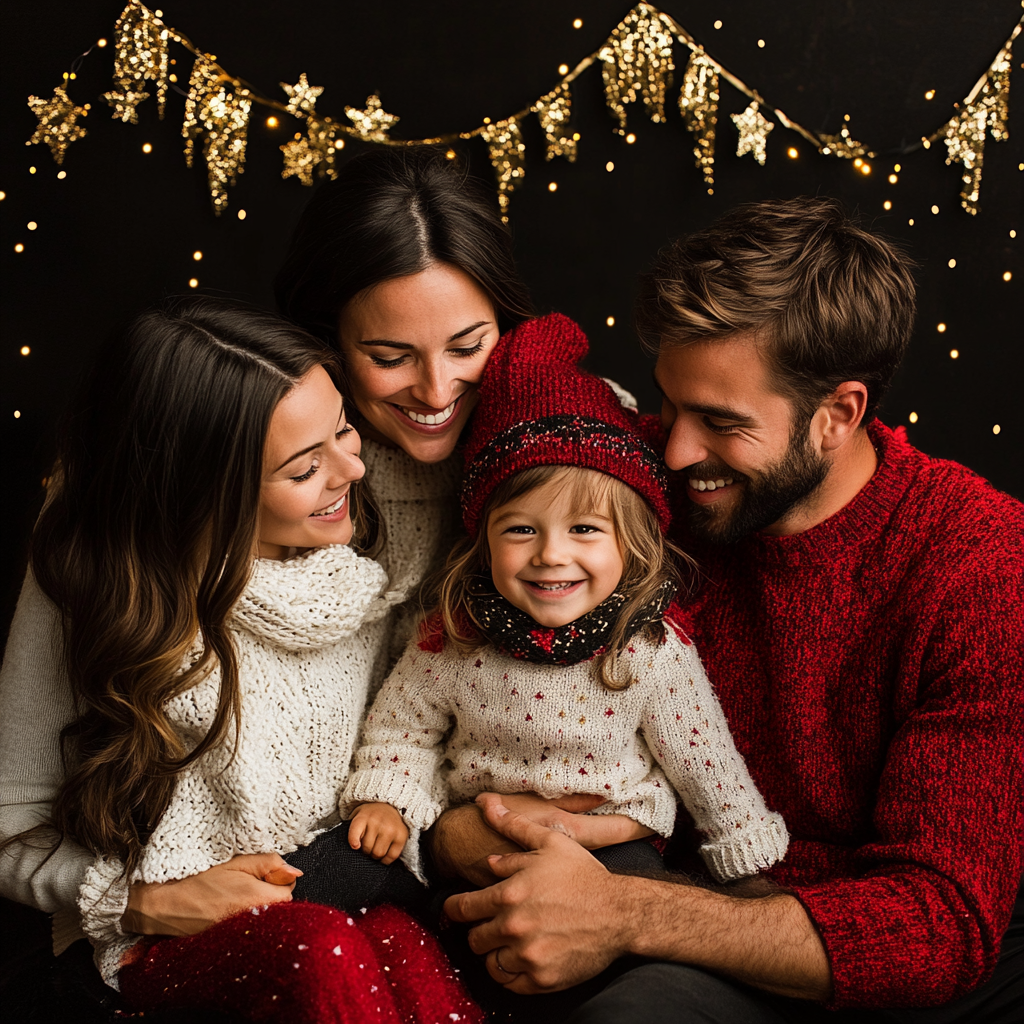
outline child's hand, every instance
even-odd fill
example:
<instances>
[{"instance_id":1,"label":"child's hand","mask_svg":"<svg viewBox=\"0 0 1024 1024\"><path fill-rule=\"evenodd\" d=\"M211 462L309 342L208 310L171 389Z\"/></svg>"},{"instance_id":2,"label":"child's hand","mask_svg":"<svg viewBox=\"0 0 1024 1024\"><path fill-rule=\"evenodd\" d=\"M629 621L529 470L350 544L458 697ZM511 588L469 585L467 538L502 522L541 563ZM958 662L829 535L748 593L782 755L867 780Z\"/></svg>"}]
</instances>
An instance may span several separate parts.
<instances>
[{"instance_id":1,"label":"child's hand","mask_svg":"<svg viewBox=\"0 0 1024 1024\"><path fill-rule=\"evenodd\" d=\"M349 825L348 840L351 848L362 851L386 865L390 864L400 857L410 833L397 809L385 803L369 803L360 805L353 816Z\"/></svg>"}]
</instances>

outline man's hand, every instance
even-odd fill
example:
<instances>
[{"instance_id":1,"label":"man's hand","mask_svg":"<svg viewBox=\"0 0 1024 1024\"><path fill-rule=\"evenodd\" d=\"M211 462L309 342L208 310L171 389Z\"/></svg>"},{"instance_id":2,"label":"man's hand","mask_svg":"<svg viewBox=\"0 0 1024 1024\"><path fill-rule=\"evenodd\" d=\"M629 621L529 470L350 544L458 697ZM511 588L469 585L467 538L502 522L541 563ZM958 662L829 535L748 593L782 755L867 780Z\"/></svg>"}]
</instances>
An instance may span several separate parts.
<instances>
[{"instance_id":1,"label":"man's hand","mask_svg":"<svg viewBox=\"0 0 1024 1024\"><path fill-rule=\"evenodd\" d=\"M452 896L444 906L450 918L465 923L481 922L469 931L470 948L485 957L490 976L513 991L524 994L554 991L575 985L599 973L616 957L628 953L705 968L779 995L825 1001L831 994L831 970L820 936L798 899L785 893L745 899L681 883L675 875L663 880L613 875L573 840L507 809L498 797L482 800L487 823L497 833L524 850L488 858L488 866L502 881L484 890Z\"/></svg>"},{"instance_id":2,"label":"man's hand","mask_svg":"<svg viewBox=\"0 0 1024 1024\"><path fill-rule=\"evenodd\" d=\"M409 831L400 814L394 807L384 803L367 803L359 806L352 817L349 827L348 840L350 847L355 850L362 850L368 855L386 865L393 863L401 854L409 837Z\"/></svg>"},{"instance_id":3,"label":"man's hand","mask_svg":"<svg viewBox=\"0 0 1024 1024\"><path fill-rule=\"evenodd\" d=\"M589 853L563 833L545 827L507 809L499 796L488 794L481 802L490 825L525 850L489 857L490 871L503 880L487 889L453 896L446 901L445 912L459 922L481 922L469 932L469 943L474 952L486 956L488 972L497 981L516 993L527 994L554 991L575 985L597 974L626 950L623 940L622 917L612 875Z\"/></svg>"},{"instance_id":4,"label":"man's hand","mask_svg":"<svg viewBox=\"0 0 1024 1024\"><path fill-rule=\"evenodd\" d=\"M177 881L161 883L136 883L130 889L128 907L122 918L123 931L137 934L183 936L199 933L217 922L249 908L290 901L295 882L304 872L289 865L276 853L252 855L240 855L200 873Z\"/></svg>"}]
</instances>

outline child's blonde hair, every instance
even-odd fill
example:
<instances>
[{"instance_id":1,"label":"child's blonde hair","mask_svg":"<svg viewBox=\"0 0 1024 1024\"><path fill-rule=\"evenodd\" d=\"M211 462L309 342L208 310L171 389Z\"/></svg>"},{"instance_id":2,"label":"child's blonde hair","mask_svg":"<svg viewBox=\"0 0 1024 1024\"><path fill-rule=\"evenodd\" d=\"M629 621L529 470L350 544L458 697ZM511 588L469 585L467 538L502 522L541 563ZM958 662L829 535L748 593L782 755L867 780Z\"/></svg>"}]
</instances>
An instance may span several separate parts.
<instances>
[{"instance_id":1,"label":"child's blonde hair","mask_svg":"<svg viewBox=\"0 0 1024 1024\"><path fill-rule=\"evenodd\" d=\"M486 527L494 510L551 481L561 481L568 494L572 514L599 512L611 520L624 562L623 574L616 591L628 597L616 616L607 644L594 660L594 674L608 690L626 689L635 680L616 676L616 657L630 639L629 624L640 610L655 600L667 583L680 584L680 575L676 560L690 569L695 567L693 560L664 537L655 513L641 495L617 478L595 470L563 465L543 465L521 471L498 483L489 495L482 512L476 538L466 538L454 548L445 565L427 588L428 599L440 616L444 637L460 655L470 655L488 645L482 627L474 614L471 587L482 576L490 578L490 554ZM659 640L663 635L663 624L656 622L644 627L648 635Z\"/></svg>"}]
</instances>

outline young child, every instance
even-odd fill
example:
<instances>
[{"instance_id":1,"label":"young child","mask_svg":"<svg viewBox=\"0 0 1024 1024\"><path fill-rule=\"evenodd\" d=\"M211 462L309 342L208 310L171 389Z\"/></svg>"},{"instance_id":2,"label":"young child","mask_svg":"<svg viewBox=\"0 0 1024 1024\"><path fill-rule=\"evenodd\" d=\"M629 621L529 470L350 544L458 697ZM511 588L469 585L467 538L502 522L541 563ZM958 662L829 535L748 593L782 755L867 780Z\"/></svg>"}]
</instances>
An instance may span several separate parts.
<instances>
[{"instance_id":1,"label":"young child","mask_svg":"<svg viewBox=\"0 0 1024 1024\"><path fill-rule=\"evenodd\" d=\"M664 534L669 521L662 462L639 436L636 412L623 408L609 384L576 368L588 345L575 323L557 314L526 323L501 340L486 368L468 444L462 508L469 541L448 560L437 605L379 692L369 712L342 807L352 814L348 841L377 857L396 858L410 829L426 829L451 804L473 800L480 793L594 794L606 798L594 814L622 814L666 838L673 832L679 796L705 839L700 851L712 876L723 882L750 875L783 858L789 839L782 817L769 811L735 746L720 707L694 648L680 628L673 600L677 580Z\"/></svg>"}]
</instances>

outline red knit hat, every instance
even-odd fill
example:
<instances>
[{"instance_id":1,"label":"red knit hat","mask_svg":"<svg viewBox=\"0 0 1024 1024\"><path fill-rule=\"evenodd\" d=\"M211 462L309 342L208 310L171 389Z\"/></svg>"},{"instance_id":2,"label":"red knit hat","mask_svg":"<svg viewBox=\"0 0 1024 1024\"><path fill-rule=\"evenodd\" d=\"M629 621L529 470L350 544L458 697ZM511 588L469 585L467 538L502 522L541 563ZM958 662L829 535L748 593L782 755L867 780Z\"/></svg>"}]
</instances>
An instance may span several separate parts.
<instances>
[{"instance_id":1,"label":"red knit hat","mask_svg":"<svg viewBox=\"0 0 1024 1024\"><path fill-rule=\"evenodd\" d=\"M669 527L670 513L666 496L667 484L662 461L639 435L639 418L635 410L624 408L609 383L578 368L577 363L588 353L588 342L580 327L567 317L557 313L525 322L500 339L488 361L479 389L480 401L472 419L469 437L464 449L466 473L461 496L464 523L471 537L476 535L483 507L496 484L523 470L542 465L564 465L591 469L609 474L635 489L652 507L664 532Z\"/></svg>"}]
</instances>

